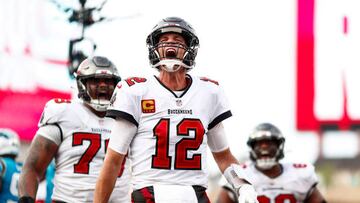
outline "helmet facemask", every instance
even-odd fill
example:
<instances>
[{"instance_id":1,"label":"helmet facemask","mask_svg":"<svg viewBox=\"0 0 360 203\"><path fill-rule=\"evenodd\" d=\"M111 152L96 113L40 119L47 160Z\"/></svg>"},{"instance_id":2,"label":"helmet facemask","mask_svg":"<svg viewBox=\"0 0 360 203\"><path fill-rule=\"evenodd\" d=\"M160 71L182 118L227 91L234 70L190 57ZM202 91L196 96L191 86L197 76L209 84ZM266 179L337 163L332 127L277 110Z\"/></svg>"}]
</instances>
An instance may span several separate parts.
<instances>
[{"instance_id":1,"label":"helmet facemask","mask_svg":"<svg viewBox=\"0 0 360 203\"><path fill-rule=\"evenodd\" d=\"M275 139L263 139L255 141L254 141L251 148L250 155L255 162L256 166L261 169L266 170L270 169L275 166L278 162L281 156L280 155L282 150L279 142Z\"/></svg>"},{"instance_id":2,"label":"helmet facemask","mask_svg":"<svg viewBox=\"0 0 360 203\"><path fill-rule=\"evenodd\" d=\"M113 78L102 78L90 77L92 78L82 79L84 80L79 80L80 84L83 88L85 91L83 92L84 96L83 97L83 101L89 105L95 110L101 112L106 111L108 106L110 105L110 100L116 84L118 82Z\"/></svg>"},{"instance_id":3,"label":"helmet facemask","mask_svg":"<svg viewBox=\"0 0 360 203\"><path fill-rule=\"evenodd\" d=\"M157 69L162 68L166 70L164 71L171 72L175 72L181 68L179 67L183 67L187 70L191 70L189 69L193 68L186 64L191 64L187 60L189 54L191 54L192 50L188 49L189 48L185 44L177 42L159 42L153 49L152 51L157 55L158 61L157 63L152 66Z\"/></svg>"},{"instance_id":4,"label":"helmet facemask","mask_svg":"<svg viewBox=\"0 0 360 203\"><path fill-rule=\"evenodd\" d=\"M258 125L250 135L247 144L250 148L250 159L255 162L256 166L261 169L266 170L270 169L276 165L284 156L284 147L285 139L279 129L275 126L269 123L263 123Z\"/></svg>"},{"instance_id":5,"label":"helmet facemask","mask_svg":"<svg viewBox=\"0 0 360 203\"><path fill-rule=\"evenodd\" d=\"M195 60L197 52L199 45L199 41L192 27L186 22L183 19L175 17L172 17L161 20L155 27L146 40L149 52L149 58L151 66L159 70L161 68L168 72L173 72L178 71L180 67L184 67L188 71L192 69L195 64ZM180 35L184 39L185 43L175 42L162 42L159 40L162 35L168 33L175 33ZM161 53L161 49L166 49L170 47L174 49L175 54ZM179 54L180 51L183 54Z\"/></svg>"},{"instance_id":6,"label":"helmet facemask","mask_svg":"<svg viewBox=\"0 0 360 203\"><path fill-rule=\"evenodd\" d=\"M78 97L95 110L99 112L103 112L106 111L108 106L109 106L111 97L116 85L121 79L114 64L106 58L98 56L94 56L94 57L86 59L80 64L78 69L76 73L77 84L79 92Z\"/></svg>"},{"instance_id":7,"label":"helmet facemask","mask_svg":"<svg viewBox=\"0 0 360 203\"><path fill-rule=\"evenodd\" d=\"M275 166L278 163L275 158L267 158L265 159L257 159L256 162L256 166L261 169L266 170L268 170Z\"/></svg>"}]
</instances>

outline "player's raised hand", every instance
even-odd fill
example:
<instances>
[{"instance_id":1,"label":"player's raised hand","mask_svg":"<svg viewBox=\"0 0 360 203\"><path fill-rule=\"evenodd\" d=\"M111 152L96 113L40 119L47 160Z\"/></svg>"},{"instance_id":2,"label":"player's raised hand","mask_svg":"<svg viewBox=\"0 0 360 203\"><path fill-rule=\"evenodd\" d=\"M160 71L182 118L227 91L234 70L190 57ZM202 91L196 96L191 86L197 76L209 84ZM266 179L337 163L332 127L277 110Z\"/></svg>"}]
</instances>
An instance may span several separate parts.
<instances>
[{"instance_id":1,"label":"player's raised hand","mask_svg":"<svg viewBox=\"0 0 360 203\"><path fill-rule=\"evenodd\" d=\"M253 186L249 184L244 184L239 188L238 193L239 194L238 201L240 203L259 203L257 199L257 194Z\"/></svg>"}]
</instances>

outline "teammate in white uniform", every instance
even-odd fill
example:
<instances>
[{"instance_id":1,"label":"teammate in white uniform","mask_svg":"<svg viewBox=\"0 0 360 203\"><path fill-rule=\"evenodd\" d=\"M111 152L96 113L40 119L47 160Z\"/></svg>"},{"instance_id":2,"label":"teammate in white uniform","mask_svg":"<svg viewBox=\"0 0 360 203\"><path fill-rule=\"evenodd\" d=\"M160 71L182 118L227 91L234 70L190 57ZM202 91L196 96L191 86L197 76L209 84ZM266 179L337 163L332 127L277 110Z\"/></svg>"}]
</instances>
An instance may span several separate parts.
<instances>
[{"instance_id":1,"label":"teammate in white uniform","mask_svg":"<svg viewBox=\"0 0 360 203\"><path fill-rule=\"evenodd\" d=\"M241 174L237 173L239 165L229 149L221 121L232 116L225 95L217 82L208 79L191 76L186 73L193 67L199 42L192 27L181 18L171 17L162 20L157 24L147 39L150 62L153 67L159 70L159 75L148 78L129 78L118 85L114 93L107 115L116 118L109 145L109 149L95 190L95 202L107 202L113 186L115 178L114 171L118 170L126 153L130 147L129 156L132 162L132 178L133 186L132 201L139 203L151 202L162 203L209 202L206 192L208 174L206 149L208 144L221 171L225 172L230 181L240 193L240 201L250 203L257 202L255 192L252 186L246 183Z\"/></svg>"},{"instance_id":2,"label":"teammate in white uniform","mask_svg":"<svg viewBox=\"0 0 360 203\"><path fill-rule=\"evenodd\" d=\"M42 178L49 163L55 156L56 172L54 179L54 189L52 199L56 202L67 202L72 203L89 202L93 202L93 197L96 181L103 163L111 130L112 125L114 121L110 118L105 117L106 110L110 102L110 99L116 85L121 79L114 64L105 57L96 56L84 60L78 68L76 78L78 86L80 99L74 100L53 99L47 103L44 109L42 117L39 123L39 128L29 150L20 179L20 196L22 197L19 202L32 202L36 195L39 180ZM126 203L130 202L129 186L130 176L129 161L125 161L124 165L118 171L116 175L117 179L115 190L109 202L117 202Z\"/></svg>"},{"instance_id":3,"label":"teammate in white uniform","mask_svg":"<svg viewBox=\"0 0 360 203\"><path fill-rule=\"evenodd\" d=\"M312 164L279 163L279 161L284 155L283 151L285 139L277 127L269 123L263 123L258 125L250 136L247 143L251 149L250 154L251 162L242 165L242 170L248 180L255 188L258 195L258 201L261 203L324 203L326 202L316 186L318 183L318 179ZM232 188L228 185L224 185L220 192L217 203L236 203L237 201Z\"/></svg>"}]
</instances>

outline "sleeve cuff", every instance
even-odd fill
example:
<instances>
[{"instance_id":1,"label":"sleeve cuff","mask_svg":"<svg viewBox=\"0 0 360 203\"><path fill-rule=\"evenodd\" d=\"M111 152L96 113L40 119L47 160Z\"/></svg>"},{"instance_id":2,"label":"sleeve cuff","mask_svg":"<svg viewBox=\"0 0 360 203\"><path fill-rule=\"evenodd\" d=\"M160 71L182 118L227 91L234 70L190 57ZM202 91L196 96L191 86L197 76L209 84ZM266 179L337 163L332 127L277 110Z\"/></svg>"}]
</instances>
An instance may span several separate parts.
<instances>
[{"instance_id":1,"label":"sleeve cuff","mask_svg":"<svg viewBox=\"0 0 360 203\"><path fill-rule=\"evenodd\" d=\"M128 113L122 111L112 110L108 110L106 114L106 117L110 117L114 119L116 119L121 118L126 120L132 123L137 127L138 127L138 123L132 115Z\"/></svg>"},{"instance_id":2,"label":"sleeve cuff","mask_svg":"<svg viewBox=\"0 0 360 203\"><path fill-rule=\"evenodd\" d=\"M227 111L221 114L214 119L208 126L208 130L212 129L215 126L224 120L232 116L232 114L230 110L228 111Z\"/></svg>"}]
</instances>

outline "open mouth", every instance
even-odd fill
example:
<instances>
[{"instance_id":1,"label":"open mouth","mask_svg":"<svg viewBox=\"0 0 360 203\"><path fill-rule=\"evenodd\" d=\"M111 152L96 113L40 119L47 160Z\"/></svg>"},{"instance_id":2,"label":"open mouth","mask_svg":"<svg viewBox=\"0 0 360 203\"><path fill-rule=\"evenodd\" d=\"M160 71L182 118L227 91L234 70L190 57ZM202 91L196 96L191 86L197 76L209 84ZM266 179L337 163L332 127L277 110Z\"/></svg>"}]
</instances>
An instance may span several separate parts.
<instances>
[{"instance_id":1,"label":"open mouth","mask_svg":"<svg viewBox=\"0 0 360 203\"><path fill-rule=\"evenodd\" d=\"M108 94L106 93L98 93L97 97L98 95L98 99L108 99Z\"/></svg>"},{"instance_id":2,"label":"open mouth","mask_svg":"<svg viewBox=\"0 0 360 203\"><path fill-rule=\"evenodd\" d=\"M273 157L267 155L263 156L263 155L258 158L263 159L265 159L263 160L270 159Z\"/></svg>"},{"instance_id":3,"label":"open mouth","mask_svg":"<svg viewBox=\"0 0 360 203\"><path fill-rule=\"evenodd\" d=\"M165 53L167 59L168 58L176 58L176 56L177 54L175 49L170 48L168 49L167 49Z\"/></svg>"},{"instance_id":4,"label":"open mouth","mask_svg":"<svg viewBox=\"0 0 360 203\"><path fill-rule=\"evenodd\" d=\"M272 156L270 155L272 155L269 151L265 150L262 151L260 151L259 156L260 157L266 159L267 158L271 158Z\"/></svg>"}]
</instances>

